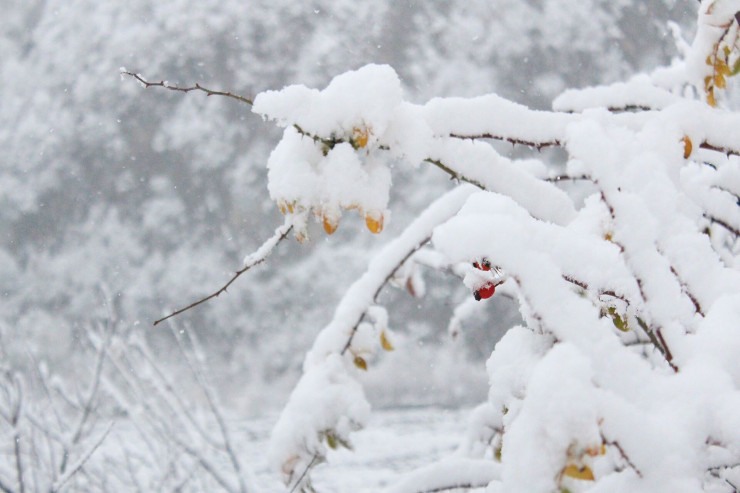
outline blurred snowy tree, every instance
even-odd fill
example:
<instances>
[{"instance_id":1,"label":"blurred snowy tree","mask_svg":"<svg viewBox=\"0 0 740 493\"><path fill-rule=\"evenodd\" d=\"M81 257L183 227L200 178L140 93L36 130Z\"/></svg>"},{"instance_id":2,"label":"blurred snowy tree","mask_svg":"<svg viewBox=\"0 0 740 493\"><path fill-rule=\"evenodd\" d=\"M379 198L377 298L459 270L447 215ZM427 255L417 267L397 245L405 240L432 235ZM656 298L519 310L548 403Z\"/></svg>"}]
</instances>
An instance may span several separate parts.
<instances>
[{"instance_id":1,"label":"blurred snowy tree","mask_svg":"<svg viewBox=\"0 0 740 493\"><path fill-rule=\"evenodd\" d=\"M573 14L563 1L481 3L457 2L318 2L298 5L289 1L141 1L39 1L3 2L4 21L0 27L0 143L4 149L0 177L0 255L3 338L32 346L61 363L75 346L82 327L107 317L106 304L117 304L125 321L148 323L186 299L194 299L229 276L243 255L270 234L277 215L263 189L265 160L276 134L246 115L245 108L218 99L141 93L135 86L119 81L118 67L123 66L166 77L173 83L200 83L217 88L234 88L246 93L298 81L321 87L332 75L376 61L395 65L412 101L432 95L472 95L493 90L537 106L550 99L563 87L604 82L668 56L665 19L684 22L695 12L694 2L587 2ZM309 255L293 246L276 253L281 269L259 270L224 297L187 317L209 346L233 362L230 372L250 371L257 380L295 374L301 354L353 277L358 275L378 241L353 233L362 224L343 224L338 241ZM392 232L399 232L432 197L449 188L428 170L412 173L402 167L394 178ZM445 325L430 321L445 319L465 293L450 295L448 287L435 282L422 306L428 316L425 326L410 323L417 301L399 301L396 313L409 313L404 323L420 329L410 335L429 342L438 339ZM467 337L471 348L499 333L471 328ZM643 38L658 41L635 48L635 29ZM110 287L112 299L102 297L100 286ZM151 332L164 348L168 336Z\"/></svg>"}]
</instances>

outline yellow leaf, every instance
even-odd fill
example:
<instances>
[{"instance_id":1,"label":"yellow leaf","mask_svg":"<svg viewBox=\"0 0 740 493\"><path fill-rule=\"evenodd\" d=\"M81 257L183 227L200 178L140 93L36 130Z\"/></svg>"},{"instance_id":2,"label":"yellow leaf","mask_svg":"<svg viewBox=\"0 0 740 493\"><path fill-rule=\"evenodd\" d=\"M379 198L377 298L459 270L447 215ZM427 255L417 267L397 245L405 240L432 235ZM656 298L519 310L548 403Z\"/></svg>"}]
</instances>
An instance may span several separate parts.
<instances>
[{"instance_id":1,"label":"yellow leaf","mask_svg":"<svg viewBox=\"0 0 740 493\"><path fill-rule=\"evenodd\" d=\"M377 234L381 232L383 228L383 223L384 219L382 213L376 216L369 213L365 218L367 228L373 233Z\"/></svg>"},{"instance_id":2,"label":"yellow leaf","mask_svg":"<svg viewBox=\"0 0 740 493\"><path fill-rule=\"evenodd\" d=\"M323 218L323 225L325 232L329 235L333 234L336 230L338 226L338 221L336 220L330 219L328 216L324 215Z\"/></svg>"},{"instance_id":3,"label":"yellow leaf","mask_svg":"<svg viewBox=\"0 0 740 493\"><path fill-rule=\"evenodd\" d=\"M684 159L688 159L692 152L693 147L691 141L688 136L684 136L681 140L683 142L684 146Z\"/></svg>"},{"instance_id":4,"label":"yellow leaf","mask_svg":"<svg viewBox=\"0 0 740 493\"><path fill-rule=\"evenodd\" d=\"M586 465L581 466L577 466L574 464L570 464L563 469L562 473L564 476L573 477L571 478L587 481L593 481L595 478L591 469Z\"/></svg>"},{"instance_id":5,"label":"yellow leaf","mask_svg":"<svg viewBox=\"0 0 740 493\"><path fill-rule=\"evenodd\" d=\"M384 350L389 351L393 351L394 349L393 345L392 345L388 339L386 334L385 331L381 331L380 338L381 345Z\"/></svg>"},{"instance_id":6,"label":"yellow leaf","mask_svg":"<svg viewBox=\"0 0 740 493\"><path fill-rule=\"evenodd\" d=\"M327 444L331 449L335 450L339 447L338 446L337 438L333 433L329 432L326 434L326 438Z\"/></svg>"},{"instance_id":7,"label":"yellow leaf","mask_svg":"<svg viewBox=\"0 0 740 493\"><path fill-rule=\"evenodd\" d=\"M719 88L721 89L725 89L726 87L726 81L724 76L720 73L715 73L714 78L714 85Z\"/></svg>"},{"instance_id":8,"label":"yellow leaf","mask_svg":"<svg viewBox=\"0 0 740 493\"><path fill-rule=\"evenodd\" d=\"M716 102L713 89L710 89L707 94L707 102L710 106L715 107L716 107Z\"/></svg>"},{"instance_id":9,"label":"yellow leaf","mask_svg":"<svg viewBox=\"0 0 740 493\"><path fill-rule=\"evenodd\" d=\"M364 148L367 144L369 136L369 130L366 128L361 128L355 127L353 129L352 142L355 148Z\"/></svg>"},{"instance_id":10,"label":"yellow leaf","mask_svg":"<svg viewBox=\"0 0 740 493\"><path fill-rule=\"evenodd\" d=\"M355 366L365 371L367 371L367 363L363 358L359 356L355 356L354 361Z\"/></svg>"},{"instance_id":11,"label":"yellow leaf","mask_svg":"<svg viewBox=\"0 0 740 493\"><path fill-rule=\"evenodd\" d=\"M717 72L722 75L730 75L731 71L728 65L722 60L718 60L714 67L716 72Z\"/></svg>"}]
</instances>

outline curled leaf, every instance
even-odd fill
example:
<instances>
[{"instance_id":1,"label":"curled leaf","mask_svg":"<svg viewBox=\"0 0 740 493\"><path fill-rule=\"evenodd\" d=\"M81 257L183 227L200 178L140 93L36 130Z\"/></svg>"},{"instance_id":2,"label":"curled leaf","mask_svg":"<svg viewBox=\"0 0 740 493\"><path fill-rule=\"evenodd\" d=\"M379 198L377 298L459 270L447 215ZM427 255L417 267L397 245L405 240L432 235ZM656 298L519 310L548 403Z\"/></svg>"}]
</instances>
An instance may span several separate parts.
<instances>
[{"instance_id":1,"label":"curled leaf","mask_svg":"<svg viewBox=\"0 0 740 493\"><path fill-rule=\"evenodd\" d=\"M612 319L614 326L621 331L626 332L630 330L627 324L614 307L609 307L607 311Z\"/></svg>"},{"instance_id":2,"label":"curled leaf","mask_svg":"<svg viewBox=\"0 0 740 493\"><path fill-rule=\"evenodd\" d=\"M681 140L683 142L684 146L684 159L688 159L692 152L693 148L692 142L688 136L684 136Z\"/></svg>"},{"instance_id":3,"label":"curled leaf","mask_svg":"<svg viewBox=\"0 0 740 493\"><path fill-rule=\"evenodd\" d=\"M381 345L384 350L388 351L392 351L394 350L394 346L392 345L388 339L385 331L381 331L380 338Z\"/></svg>"},{"instance_id":4,"label":"curled leaf","mask_svg":"<svg viewBox=\"0 0 740 493\"><path fill-rule=\"evenodd\" d=\"M364 371L367 371L367 363L363 358L359 356L355 356L354 361L355 366L360 369Z\"/></svg>"},{"instance_id":5,"label":"curled leaf","mask_svg":"<svg viewBox=\"0 0 740 493\"><path fill-rule=\"evenodd\" d=\"M563 476L567 476L576 479L587 481L591 481L595 480L592 470L587 465L579 466L574 464L570 464L563 469L562 474Z\"/></svg>"},{"instance_id":6,"label":"curled leaf","mask_svg":"<svg viewBox=\"0 0 740 493\"><path fill-rule=\"evenodd\" d=\"M324 215L323 218L323 225L325 232L329 235L333 234L336 230L338 226L338 221L333 219L326 215Z\"/></svg>"},{"instance_id":7,"label":"curled leaf","mask_svg":"<svg viewBox=\"0 0 740 493\"><path fill-rule=\"evenodd\" d=\"M336 435L332 432L330 431L326 433L326 438L327 444L331 449L336 450L338 447L338 443Z\"/></svg>"},{"instance_id":8,"label":"curled leaf","mask_svg":"<svg viewBox=\"0 0 740 493\"><path fill-rule=\"evenodd\" d=\"M384 219L382 214L374 215L369 213L365 218L367 228L373 233L377 234L381 232L383 228L383 223Z\"/></svg>"}]
</instances>

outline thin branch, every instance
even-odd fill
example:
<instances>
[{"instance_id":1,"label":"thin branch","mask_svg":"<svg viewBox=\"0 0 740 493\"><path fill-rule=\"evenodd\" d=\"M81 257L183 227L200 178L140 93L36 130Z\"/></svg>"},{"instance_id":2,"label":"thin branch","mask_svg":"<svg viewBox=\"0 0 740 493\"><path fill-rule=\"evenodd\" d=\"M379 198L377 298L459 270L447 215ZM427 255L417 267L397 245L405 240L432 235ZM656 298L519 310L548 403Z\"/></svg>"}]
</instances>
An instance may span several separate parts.
<instances>
[{"instance_id":1,"label":"thin branch","mask_svg":"<svg viewBox=\"0 0 740 493\"><path fill-rule=\"evenodd\" d=\"M557 175L545 178L543 178L543 181L556 183L563 181L594 181L591 177L587 175L576 175L560 174L562 175Z\"/></svg>"},{"instance_id":2,"label":"thin branch","mask_svg":"<svg viewBox=\"0 0 740 493\"><path fill-rule=\"evenodd\" d=\"M426 244L430 241L431 237L427 237L410 249L406 254L388 274L382 283L377 288L373 296L373 303L376 303L377 299L385 285L392 279L395 274L405 263L410 257ZM359 318L351 330L350 335L345 345L340 354L344 355L350 347L354 337L360 325L366 317L367 309L366 309Z\"/></svg>"},{"instance_id":3,"label":"thin branch","mask_svg":"<svg viewBox=\"0 0 740 493\"><path fill-rule=\"evenodd\" d=\"M717 146L705 141L700 144L700 148L715 151L727 155L727 156L734 155L740 156L740 150L734 149L729 148L721 146Z\"/></svg>"},{"instance_id":4,"label":"thin branch","mask_svg":"<svg viewBox=\"0 0 740 493\"><path fill-rule=\"evenodd\" d=\"M454 133L449 136L453 138L474 140L483 139L487 139L503 141L511 143L513 145L525 145L540 150L546 147L561 147L565 144L557 139L541 141L537 142L513 137L506 137L487 133L471 135L454 134Z\"/></svg>"},{"instance_id":5,"label":"thin branch","mask_svg":"<svg viewBox=\"0 0 740 493\"><path fill-rule=\"evenodd\" d=\"M508 142L514 145L523 145L540 150L546 147L565 147L565 143L558 139L538 141L529 140L513 137L507 137L486 133L481 134L468 135L456 134L449 134L453 138L474 140L483 139L488 139ZM727 156L734 155L740 156L740 150L710 143L704 140L699 146L700 148L717 152L727 155ZM631 111L651 111L655 109L639 106L629 105L621 108L608 108L610 112Z\"/></svg>"},{"instance_id":6,"label":"thin branch","mask_svg":"<svg viewBox=\"0 0 740 493\"><path fill-rule=\"evenodd\" d=\"M0 491L2 491L4 493L16 493L11 488L3 483L1 479L0 481Z\"/></svg>"},{"instance_id":7,"label":"thin branch","mask_svg":"<svg viewBox=\"0 0 740 493\"><path fill-rule=\"evenodd\" d=\"M694 294L691 291L688 286L681 278L676 270L673 265L670 265L670 270L682 288L682 290L687 296L694 306L696 312L703 318L705 315L701 306Z\"/></svg>"},{"instance_id":8,"label":"thin branch","mask_svg":"<svg viewBox=\"0 0 740 493\"><path fill-rule=\"evenodd\" d=\"M584 282L567 275L562 275L562 278L566 281L579 287L586 291L590 291L590 288L588 284ZM597 291L597 295L605 295L613 297L618 299L624 302L628 305L631 305L628 299L612 290L603 290L601 289Z\"/></svg>"},{"instance_id":9,"label":"thin branch","mask_svg":"<svg viewBox=\"0 0 740 493\"><path fill-rule=\"evenodd\" d=\"M70 454L69 448L78 444L82 437L84 428L91 416L95 401L98 395L100 386L103 365L106 358L106 354L115 333L116 327L114 326L105 336L103 343L99 346L93 375L87 395L82 404L82 411L69 443L63 446L64 454L59 468L59 472L64 478ZM92 334L88 332L88 337L93 340Z\"/></svg>"},{"instance_id":10,"label":"thin branch","mask_svg":"<svg viewBox=\"0 0 740 493\"><path fill-rule=\"evenodd\" d=\"M724 481L734 489L733 493L738 493L736 492L740 491L736 485L729 480L730 479L725 478Z\"/></svg>"},{"instance_id":11,"label":"thin branch","mask_svg":"<svg viewBox=\"0 0 740 493\"><path fill-rule=\"evenodd\" d=\"M307 475L310 470L315 464L319 458L319 454L315 453L311 460L302 473L296 482L291 489L289 493L295 493L296 489L301 483Z\"/></svg>"},{"instance_id":12,"label":"thin branch","mask_svg":"<svg viewBox=\"0 0 740 493\"><path fill-rule=\"evenodd\" d=\"M19 422L21 414L22 404L22 392L21 383L17 375L11 373L9 376L12 380L13 385L15 388L15 402L12 402L12 394L9 393L9 397L10 413L9 422L13 430L13 445L17 480L19 493L24 493L25 489L25 483L23 469L21 445L21 437L19 427Z\"/></svg>"},{"instance_id":13,"label":"thin branch","mask_svg":"<svg viewBox=\"0 0 740 493\"><path fill-rule=\"evenodd\" d=\"M458 483L437 487L430 489L418 490L414 493L438 493L451 490L464 489L483 488L487 486L489 482L478 484L474 484L471 482L466 483Z\"/></svg>"},{"instance_id":14,"label":"thin branch","mask_svg":"<svg viewBox=\"0 0 740 493\"><path fill-rule=\"evenodd\" d=\"M52 492L57 492L80 470L93 454L100 446L107 437L115 422L111 422L106 429L85 454L83 454L81 458L70 467L68 471L56 480L51 489Z\"/></svg>"},{"instance_id":15,"label":"thin branch","mask_svg":"<svg viewBox=\"0 0 740 493\"><path fill-rule=\"evenodd\" d=\"M715 223L723 227L733 234L736 238L740 236L740 230L730 225L724 220L711 215L704 213L704 217L710 221L710 222Z\"/></svg>"},{"instance_id":16,"label":"thin branch","mask_svg":"<svg viewBox=\"0 0 740 493\"><path fill-rule=\"evenodd\" d=\"M208 432L201 426L187 407L183 399L159 366L156 361L156 358L144 344L135 344L132 349L136 349L141 356L148 364L154 375L147 378L147 383L151 384L156 391L162 403L172 415L180 417L187 421L206 443L215 448L221 448L221 444L212 438Z\"/></svg>"},{"instance_id":17,"label":"thin branch","mask_svg":"<svg viewBox=\"0 0 740 493\"><path fill-rule=\"evenodd\" d=\"M230 285L241 275L255 266L265 261L279 243L286 238L293 227L287 220L283 225L276 229L274 235L270 238L256 251L245 259L244 266L234 274L228 282L215 292L185 307L175 311L168 315L155 321L154 326L166 320L189 310L218 296L227 291Z\"/></svg>"},{"instance_id":18,"label":"thin branch","mask_svg":"<svg viewBox=\"0 0 740 493\"><path fill-rule=\"evenodd\" d=\"M654 329L648 326L640 317L636 317L639 324L655 347L656 347L674 372L678 373L678 367L672 362L673 356L667 344L660 333L660 327ZM616 214L613 206L607 198L603 190L601 190L600 195L602 201L609 210L612 221L616 221ZM633 274L635 278L641 298L644 304L647 304L647 297L643 287L642 279L635 273L633 268ZM619 242L612 239L612 242L619 247L622 253L625 254L626 250L624 246Z\"/></svg>"},{"instance_id":19,"label":"thin branch","mask_svg":"<svg viewBox=\"0 0 740 493\"><path fill-rule=\"evenodd\" d=\"M654 330L649 327L640 317L636 317L638 323L650 340L653 346L659 351L673 371L677 373L679 368L672 362L673 358L672 354L665 340L662 335L660 328Z\"/></svg>"},{"instance_id":20,"label":"thin branch","mask_svg":"<svg viewBox=\"0 0 740 493\"><path fill-rule=\"evenodd\" d=\"M237 454L232 444L233 441L221 409L218 404L217 399L212 387L207 380L204 357L196 338L190 330L184 330L191 342L191 351L192 355L188 353L184 344L177 332L172 326L172 331L181 352L196 379L198 385L205 396L210 410L219 428L223 445L222 447L228 458L236 475L239 486L240 493L246 493L252 489L247 487L245 477L246 471L241 464Z\"/></svg>"},{"instance_id":21,"label":"thin branch","mask_svg":"<svg viewBox=\"0 0 740 493\"><path fill-rule=\"evenodd\" d=\"M601 439L606 445L610 445L615 447L619 452L623 460L627 463L629 467L633 469L640 478L644 477L642 473L630 459L618 441L616 440L611 441L607 440L603 433L601 433Z\"/></svg>"},{"instance_id":22,"label":"thin branch","mask_svg":"<svg viewBox=\"0 0 740 493\"><path fill-rule=\"evenodd\" d=\"M170 84L166 81L162 80L158 82L152 82L145 79L139 74L122 69L120 74L132 77L141 83L145 88L156 87L161 87L168 90L179 92L188 93L192 91L200 91L205 93L209 96L221 96L230 98L247 104L251 106L253 105L253 100L243 96L226 91L221 91L209 89L197 83L193 86L185 87Z\"/></svg>"},{"instance_id":23,"label":"thin branch","mask_svg":"<svg viewBox=\"0 0 740 493\"><path fill-rule=\"evenodd\" d=\"M447 166L439 160L432 159L430 158L426 158L425 161L436 166L451 176L455 180L469 183L483 190L487 190L484 185L477 181L460 174Z\"/></svg>"}]
</instances>

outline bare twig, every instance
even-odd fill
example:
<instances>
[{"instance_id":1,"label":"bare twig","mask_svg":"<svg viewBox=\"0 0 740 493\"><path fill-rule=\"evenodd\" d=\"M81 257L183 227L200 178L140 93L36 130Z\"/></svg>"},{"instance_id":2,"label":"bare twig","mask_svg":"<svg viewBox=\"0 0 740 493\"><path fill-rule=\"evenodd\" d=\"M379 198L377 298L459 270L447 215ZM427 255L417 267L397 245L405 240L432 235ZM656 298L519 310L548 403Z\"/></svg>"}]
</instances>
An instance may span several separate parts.
<instances>
[{"instance_id":1,"label":"bare twig","mask_svg":"<svg viewBox=\"0 0 740 493\"><path fill-rule=\"evenodd\" d=\"M575 175L562 174L553 176L542 179L545 181L557 183L563 181L592 181L592 178L587 175Z\"/></svg>"},{"instance_id":2,"label":"bare twig","mask_svg":"<svg viewBox=\"0 0 740 493\"><path fill-rule=\"evenodd\" d=\"M562 275L562 278L566 281L579 287L586 291L590 291L591 289L588 284L584 282L567 275ZM597 291L597 295L604 295L613 297L622 301L629 305L631 304L628 299L612 290L605 290L601 289Z\"/></svg>"},{"instance_id":3,"label":"bare twig","mask_svg":"<svg viewBox=\"0 0 740 493\"><path fill-rule=\"evenodd\" d=\"M451 178L460 182L466 182L471 184L483 190L487 190L485 186L479 182L473 179L467 177L458 173L447 166L441 161L434 159L428 158L424 161L436 166L451 176Z\"/></svg>"},{"instance_id":4,"label":"bare twig","mask_svg":"<svg viewBox=\"0 0 740 493\"><path fill-rule=\"evenodd\" d=\"M700 148L718 152L727 155L728 157L731 155L736 155L740 156L740 150L736 149L729 148L722 146L714 145L705 141L700 144Z\"/></svg>"},{"instance_id":5,"label":"bare twig","mask_svg":"<svg viewBox=\"0 0 740 493\"><path fill-rule=\"evenodd\" d=\"M311 468L315 465L319 459L319 454L315 453L311 460L306 467L300 476L291 489L289 493L294 493L298 487L306 477Z\"/></svg>"},{"instance_id":6,"label":"bare twig","mask_svg":"<svg viewBox=\"0 0 740 493\"><path fill-rule=\"evenodd\" d=\"M644 477L642 473L631 460L617 440L612 440L614 441L607 440L605 436L601 432L601 439L606 445L610 445L615 447L619 452L623 460L627 463L629 467L633 469L640 478Z\"/></svg>"},{"instance_id":7,"label":"bare twig","mask_svg":"<svg viewBox=\"0 0 740 493\"><path fill-rule=\"evenodd\" d=\"M456 134L451 134L450 137L461 139L475 140L484 139L496 140L510 143L513 145L523 145L540 150L547 147L564 147L565 143L557 139L538 141L529 140L513 137L507 137L486 133L481 134L468 135ZM699 146L700 148L717 152L727 155L736 155L740 156L740 150L719 145L713 144L707 141L703 141ZM620 108L608 108L611 112L628 111L652 111L653 109L647 107L635 106L627 106Z\"/></svg>"},{"instance_id":8,"label":"bare twig","mask_svg":"<svg viewBox=\"0 0 740 493\"><path fill-rule=\"evenodd\" d=\"M253 105L252 99L231 92L214 90L204 87L197 83L193 86L185 87L170 84L166 81L162 80L158 82L151 82L143 78L140 74L123 69L122 69L120 74L131 76L142 84L145 88L154 87L161 87L173 91L187 93L194 91L200 91L205 93L209 96L221 96L230 98L247 104L251 106Z\"/></svg>"},{"instance_id":9,"label":"bare twig","mask_svg":"<svg viewBox=\"0 0 740 493\"><path fill-rule=\"evenodd\" d=\"M704 217L710 221L710 222L718 224L726 229L736 237L740 237L740 230L732 226L722 219L716 217L709 214L704 214Z\"/></svg>"},{"instance_id":10,"label":"bare twig","mask_svg":"<svg viewBox=\"0 0 740 493\"><path fill-rule=\"evenodd\" d=\"M449 136L453 138L474 140L483 139L487 139L503 141L511 143L513 145L524 145L539 150L546 147L562 147L563 143L558 139L538 141L533 141L512 137L506 137L487 133L471 135L454 134L454 133Z\"/></svg>"},{"instance_id":11,"label":"bare twig","mask_svg":"<svg viewBox=\"0 0 740 493\"><path fill-rule=\"evenodd\" d=\"M679 275L673 265L670 265L670 270L681 286L682 290L687 296L694 306L695 310L701 317L705 317L703 310L695 295L691 291L688 286Z\"/></svg>"},{"instance_id":12,"label":"bare twig","mask_svg":"<svg viewBox=\"0 0 740 493\"><path fill-rule=\"evenodd\" d=\"M274 235L270 238L256 251L245 259L244 266L234 274L228 282L215 292L185 307L175 311L166 316L155 321L153 324L155 326L164 321L191 309L216 297L227 291L229 287L237 278L250 269L266 260L278 243L285 239L293 227L287 219L284 224L275 230Z\"/></svg>"}]
</instances>

